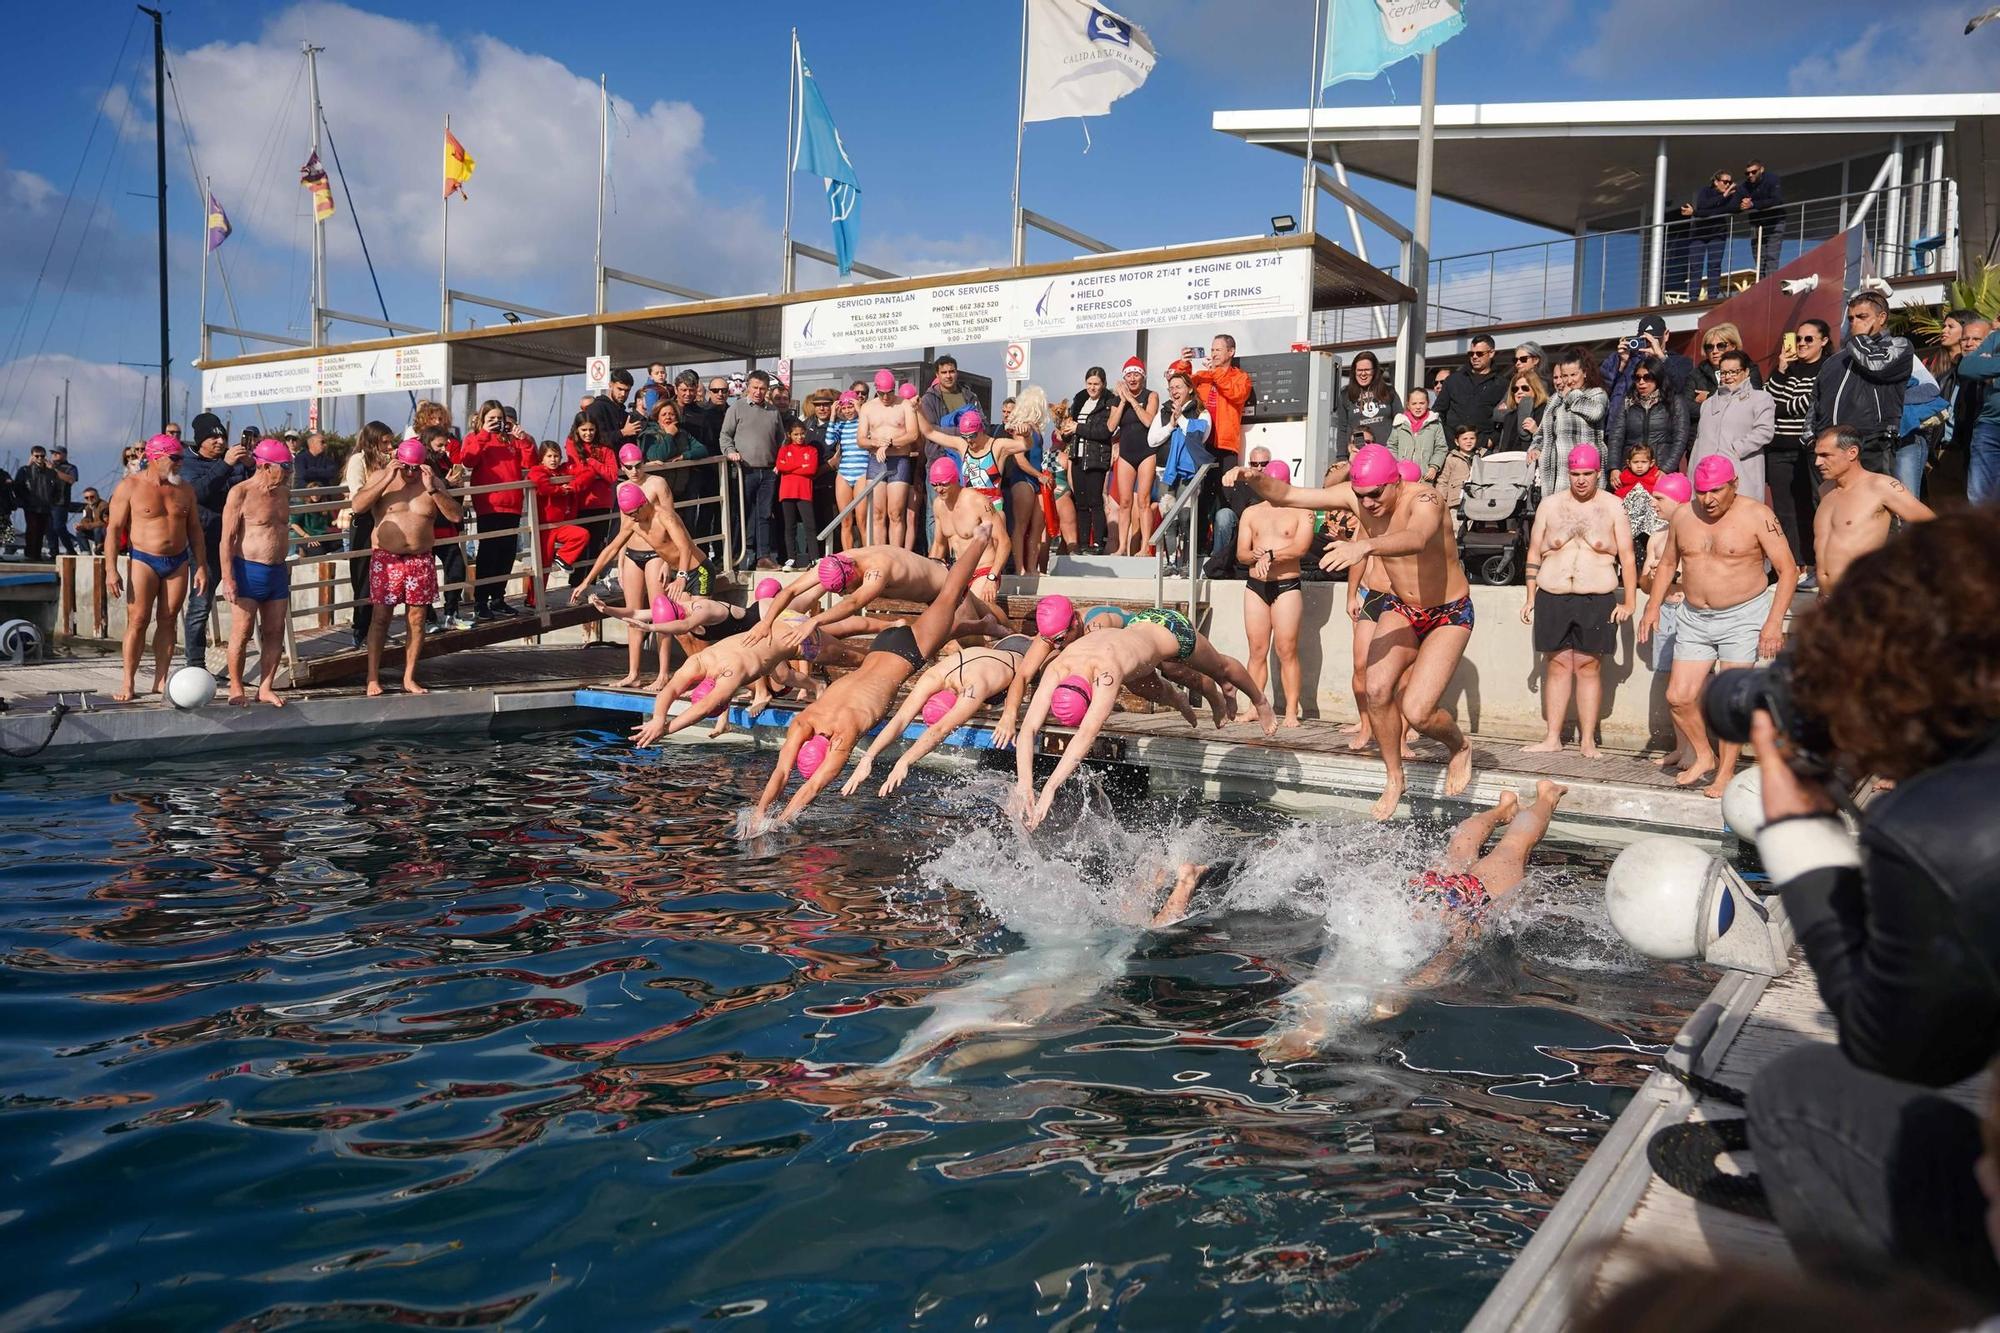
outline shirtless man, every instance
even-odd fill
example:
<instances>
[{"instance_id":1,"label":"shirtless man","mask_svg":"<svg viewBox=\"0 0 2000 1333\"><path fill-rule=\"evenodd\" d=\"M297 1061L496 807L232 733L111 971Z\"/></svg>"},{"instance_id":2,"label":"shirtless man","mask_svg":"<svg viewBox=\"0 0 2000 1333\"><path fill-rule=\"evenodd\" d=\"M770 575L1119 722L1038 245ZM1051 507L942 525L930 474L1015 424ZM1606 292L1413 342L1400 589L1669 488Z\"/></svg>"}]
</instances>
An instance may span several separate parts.
<instances>
[{"instance_id":1,"label":"shirtless man","mask_svg":"<svg viewBox=\"0 0 2000 1333\"><path fill-rule=\"evenodd\" d=\"M1179 610L1157 608L1132 614L1120 628L1086 632L1050 662L1023 719L1016 744L1017 782L1008 807L1032 829L1044 821L1057 791L1085 757L1115 707L1121 685L1143 694L1163 688L1154 684L1156 669L1175 662L1249 696L1265 735L1275 734L1276 722L1271 706L1242 664L1218 652ZM1049 719L1076 729L1037 801L1034 797L1032 775L1036 736ZM1180 703L1183 713L1192 723L1192 712Z\"/></svg>"},{"instance_id":2,"label":"shirtless man","mask_svg":"<svg viewBox=\"0 0 2000 1333\"><path fill-rule=\"evenodd\" d=\"M775 598L762 624L748 633L755 640L773 634L777 618L801 598L815 599L828 592L842 595L833 605L777 632L799 640L814 629L826 628L858 615L881 597L933 605L949 581L947 570L937 562L896 545L873 545L821 558L813 569L798 577ZM962 606L955 608L963 619L953 628L953 637L976 630L998 638L1013 631L988 605L967 594Z\"/></svg>"},{"instance_id":3,"label":"shirtless man","mask_svg":"<svg viewBox=\"0 0 2000 1333\"><path fill-rule=\"evenodd\" d=\"M658 694L649 720L631 732L633 746L643 749L723 711L744 685L755 685L751 708L760 712L771 696L765 680L774 681L789 662L832 663L854 666L861 659L850 650L836 649L835 640L845 633L863 633L867 628L856 621L831 631L813 633L797 646L767 640L753 645L742 635L714 642L689 655ZM672 704L685 696L690 706L669 720ZM726 717L719 719L711 737L720 734L727 724Z\"/></svg>"},{"instance_id":4,"label":"shirtless man","mask_svg":"<svg viewBox=\"0 0 2000 1333\"><path fill-rule=\"evenodd\" d=\"M1814 522L1814 549L1818 556L1818 577L1821 596L1830 592L1853 561L1881 547L1889 537L1892 517L1908 523L1934 519L1935 513L1895 478L1866 470L1857 458L1864 439L1853 427L1834 426L1820 432L1814 443L1815 458L1824 481Z\"/></svg>"},{"instance_id":5,"label":"shirtless man","mask_svg":"<svg viewBox=\"0 0 2000 1333\"><path fill-rule=\"evenodd\" d=\"M670 578L701 566L701 556L680 518L665 478L652 474L639 481L619 482L614 497L622 516L619 531L597 556L578 586L590 588L606 565L617 560L628 609L641 609L663 594ZM613 689L638 684L644 634L634 629L629 632L627 674L610 685ZM658 673L649 688L663 688L668 677L669 639L663 635L657 642Z\"/></svg>"},{"instance_id":6,"label":"shirtless man","mask_svg":"<svg viewBox=\"0 0 2000 1333\"><path fill-rule=\"evenodd\" d=\"M872 542L908 549L914 544L908 518L913 468L912 456L922 435L914 402L898 399L895 374L887 369L879 369L874 376L875 395L862 406L858 415L860 444L872 454L865 473L869 479L881 477L870 535Z\"/></svg>"},{"instance_id":7,"label":"shirtless man","mask_svg":"<svg viewBox=\"0 0 2000 1333\"><path fill-rule=\"evenodd\" d=\"M183 448L179 439L165 434L151 438L144 447L145 468L121 480L113 492L106 536L108 596L115 599L125 595L118 571L118 552L129 547L131 554L128 620L123 642L123 679L114 700L125 703L136 697L136 677L150 622L156 626L152 638L155 667L154 692L163 692L175 643L175 628L189 585L190 558L196 589L207 591L206 554L194 496L182 483L177 465Z\"/></svg>"},{"instance_id":8,"label":"shirtless man","mask_svg":"<svg viewBox=\"0 0 2000 1333\"><path fill-rule=\"evenodd\" d=\"M1237 535L1236 561L1248 570L1243 607L1250 677L1260 693L1267 687L1270 649L1275 645L1286 704L1282 726L1301 728L1302 669L1297 650L1303 607L1300 561L1310 547L1313 534L1313 514L1261 502L1248 507L1240 517ZM1263 464L1264 475L1289 483L1289 465L1280 459Z\"/></svg>"},{"instance_id":9,"label":"shirtless man","mask_svg":"<svg viewBox=\"0 0 2000 1333\"><path fill-rule=\"evenodd\" d=\"M904 782L911 767L963 725L993 696L1006 693L1035 640L1031 635L1015 633L989 646L951 646L913 681L900 708L878 734L842 790L843 795L853 795L869 777L875 757L902 736L921 712L927 728L900 756L878 793L887 797Z\"/></svg>"},{"instance_id":10,"label":"shirtless man","mask_svg":"<svg viewBox=\"0 0 2000 1333\"><path fill-rule=\"evenodd\" d=\"M375 609L369 622L367 694L374 697L384 693L378 676L389 627L388 607L404 605L407 631L403 683L406 693L425 694L414 675L424 642L424 617L439 589L432 526L439 516L453 525L462 521L463 510L426 460L426 448L421 440L408 439L397 445L394 462L368 479L354 498L352 510L373 515L373 548L369 568L370 603Z\"/></svg>"},{"instance_id":11,"label":"shirtless man","mask_svg":"<svg viewBox=\"0 0 2000 1333\"><path fill-rule=\"evenodd\" d=\"M228 652L229 704L245 706L244 664L253 629L258 637L261 682L255 698L276 707L284 703L273 687L282 658L290 589L289 524L291 449L280 440L265 438L254 449L255 471L249 480L230 489L222 516L219 563L222 595L234 606Z\"/></svg>"},{"instance_id":12,"label":"shirtless man","mask_svg":"<svg viewBox=\"0 0 2000 1333\"><path fill-rule=\"evenodd\" d=\"M1712 670L1740 669L1776 655L1782 646L1784 619L1796 590L1797 568L1781 527L1770 507L1737 493L1735 465L1725 454L1706 456L1694 469L1694 502L1680 507L1659 539L1663 551L1650 586L1648 606L1635 635L1642 646L1658 626L1660 607L1678 570L1687 600L1678 610L1674 654L1666 695L1677 733L1692 757L1675 781L1686 788L1713 775L1703 794L1719 800L1733 773L1742 745L1721 741L1719 763L1701 714L1700 699ZM1765 562L1775 571L1775 584L1767 580Z\"/></svg>"},{"instance_id":13,"label":"shirtless man","mask_svg":"<svg viewBox=\"0 0 2000 1333\"><path fill-rule=\"evenodd\" d=\"M895 625L878 633L858 668L836 680L792 719L779 758L753 812L753 828L762 825L770 807L782 793L795 762L804 781L785 808L778 822L790 821L809 805L838 775L855 743L886 716L898 690L948 639L957 619L957 608L993 534L990 529L981 529L967 546L938 594L912 626Z\"/></svg>"},{"instance_id":14,"label":"shirtless man","mask_svg":"<svg viewBox=\"0 0 2000 1333\"><path fill-rule=\"evenodd\" d=\"M1347 483L1315 489L1288 487L1267 477L1251 477L1250 484L1261 499L1292 508L1342 510L1354 513L1362 536L1330 545L1320 564L1329 571L1359 567L1372 556L1379 557L1387 587L1370 644L1365 683L1366 704L1373 733L1380 741L1386 773L1385 790L1370 812L1378 821L1390 819L1401 801L1406 781L1400 746L1388 743L1406 724L1448 747L1444 794L1457 797L1467 789L1472 775L1471 743L1439 702L1471 636L1474 618L1469 589L1442 501L1430 487L1402 483L1394 453L1373 443L1354 453Z\"/></svg>"},{"instance_id":15,"label":"shirtless man","mask_svg":"<svg viewBox=\"0 0 2000 1333\"><path fill-rule=\"evenodd\" d=\"M951 455L936 459L931 465L927 476L934 493L934 513L938 537L949 561L956 561L974 533L982 527L990 527L995 533L993 544L975 574L968 594L989 606L993 601L999 574L1007 565L1012 543L1007 527L987 496L962 484L959 463Z\"/></svg>"},{"instance_id":16,"label":"shirtless man","mask_svg":"<svg viewBox=\"0 0 2000 1333\"><path fill-rule=\"evenodd\" d=\"M1526 563L1526 594L1521 619L1534 625L1534 648L1546 658L1544 690L1548 732L1543 741L1523 747L1525 753L1554 753L1562 751L1561 731L1574 692L1578 723L1579 750L1585 758L1599 758L1598 730L1602 709L1601 659L1616 650L1618 625L1630 619L1637 608L1637 572L1631 528L1624 505L1601 487L1602 459L1596 447L1584 443L1569 451L1567 491L1544 499L1537 508ZM1622 601L1614 592L1623 583Z\"/></svg>"}]
</instances>

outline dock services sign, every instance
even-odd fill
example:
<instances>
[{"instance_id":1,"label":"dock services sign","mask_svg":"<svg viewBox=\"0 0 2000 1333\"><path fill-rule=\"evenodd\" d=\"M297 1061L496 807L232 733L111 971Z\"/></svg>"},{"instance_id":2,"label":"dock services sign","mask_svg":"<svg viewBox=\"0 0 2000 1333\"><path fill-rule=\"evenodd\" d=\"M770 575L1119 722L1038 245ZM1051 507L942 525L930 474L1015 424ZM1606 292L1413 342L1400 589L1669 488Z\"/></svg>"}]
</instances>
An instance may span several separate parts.
<instances>
[{"instance_id":1,"label":"dock services sign","mask_svg":"<svg viewBox=\"0 0 2000 1333\"><path fill-rule=\"evenodd\" d=\"M365 352L310 355L249 365L206 369L202 372L202 405L209 408L242 406L313 398L440 389L445 388L446 356L443 342Z\"/></svg>"},{"instance_id":2,"label":"dock services sign","mask_svg":"<svg viewBox=\"0 0 2000 1333\"><path fill-rule=\"evenodd\" d=\"M1256 319L1304 317L1307 309L1311 256L1304 248L1273 253L1235 255L888 293L870 293L791 304L782 311L782 350L787 358L865 355L919 348L1115 332L1183 324L1234 324Z\"/></svg>"}]
</instances>

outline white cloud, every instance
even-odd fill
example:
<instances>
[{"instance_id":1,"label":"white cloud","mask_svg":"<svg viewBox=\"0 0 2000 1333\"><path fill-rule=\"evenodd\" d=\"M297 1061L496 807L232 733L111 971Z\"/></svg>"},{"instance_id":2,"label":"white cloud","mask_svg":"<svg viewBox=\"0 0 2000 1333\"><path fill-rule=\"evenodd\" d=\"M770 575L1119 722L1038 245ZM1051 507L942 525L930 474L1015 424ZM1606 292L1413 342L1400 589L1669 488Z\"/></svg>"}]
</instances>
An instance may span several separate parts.
<instances>
[{"instance_id":1,"label":"white cloud","mask_svg":"<svg viewBox=\"0 0 2000 1333\"><path fill-rule=\"evenodd\" d=\"M1788 92L1798 95L1822 95L1846 92L1862 93L1980 91L1990 89L1995 48L1990 30L1966 36L1963 23L1977 7L1962 0L1934 0L1899 7L1891 18L1869 23L1851 42L1821 46L1794 63L1787 75Z\"/></svg>"},{"instance_id":2,"label":"white cloud","mask_svg":"<svg viewBox=\"0 0 2000 1333\"><path fill-rule=\"evenodd\" d=\"M158 376L148 379L143 369L91 362L66 355L52 355L30 362L18 361L0 368L0 379L14 379L17 391L12 419L0 425L0 458L12 468L25 462L29 447L50 445L54 405L68 381L71 419L68 432L72 456L84 484L104 486L115 480L121 448L158 430ZM173 396L174 411L179 414L181 399L178 385Z\"/></svg>"}]
</instances>

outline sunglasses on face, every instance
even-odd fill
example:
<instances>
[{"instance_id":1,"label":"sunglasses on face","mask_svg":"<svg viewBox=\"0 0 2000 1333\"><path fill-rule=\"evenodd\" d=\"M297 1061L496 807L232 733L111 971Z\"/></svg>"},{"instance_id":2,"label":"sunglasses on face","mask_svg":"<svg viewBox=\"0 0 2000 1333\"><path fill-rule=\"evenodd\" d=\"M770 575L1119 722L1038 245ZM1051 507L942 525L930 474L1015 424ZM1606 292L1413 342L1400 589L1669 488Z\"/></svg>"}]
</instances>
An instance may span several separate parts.
<instances>
[{"instance_id":1,"label":"sunglasses on face","mask_svg":"<svg viewBox=\"0 0 2000 1333\"><path fill-rule=\"evenodd\" d=\"M1251 460L1245 465L1251 468L1261 469L1268 466L1268 460L1263 461Z\"/></svg>"},{"instance_id":2,"label":"sunglasses on face","mask_svg":"<svg viewBox=\"0 0 2000 1333\"><path fill-rule=\"evenodd\" d=\"M1704 350L1715 351L1719 351L1730 350L1734 344L1722 341L1704 343Z\"/></svg>"},{"instance_id":3,"label":"sunglasses on face","mask_svg":"<svg viewBox=\"0 0 2000 1333\"><path fill-rule=\"evenodd\" d=\"M1514 361L1515 364L1529 364L1533 362L1535 358L1530 355L1522 354L1515 354Z\"/></svg>"},{"instance_id":4,"label":"sunglasses on face","mask_svg":"<svg viewBox=\"0 0 2000 1333\"><path fill-rule=\"evenodd\" d=\"M1654 376L1642 373L1635 376L1636 381L1644 383L1649 383L1654 382Z\"/></svg>"},{"instance_id":5,"label":"sunglasses on face","mask_svg":"<svg viewBox=\"0 0 2000 1333\"><path fill-rule=\"evenodd\" d=\"M1381 499L1386 488L1380 486L1368 489L1354 489L1357 500L1372 501Z\"/></svg>"}]
</instances>

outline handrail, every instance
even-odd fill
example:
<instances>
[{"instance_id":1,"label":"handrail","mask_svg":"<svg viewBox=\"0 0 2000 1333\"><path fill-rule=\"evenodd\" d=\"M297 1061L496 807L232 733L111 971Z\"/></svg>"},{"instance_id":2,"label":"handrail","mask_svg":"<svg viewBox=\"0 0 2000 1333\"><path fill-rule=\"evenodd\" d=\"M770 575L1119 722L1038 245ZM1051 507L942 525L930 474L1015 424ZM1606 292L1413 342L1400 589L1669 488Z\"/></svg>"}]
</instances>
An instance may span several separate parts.
<instances>
[{"instance_id":1,"label":"handrail","mask_svg":"<svg viewBox=\"0 0 2000 1333\"><path fill-rule=\"evenodd\" d=\"M1199 544L1198 525L1198 498L1206 477L1217 465L1212 459L1200 467L1187 486L1163 515L1155 530L1156 534L1166 531L1178 513L1192 502L1196 508L1189 515L1187 545L1190 555L1190 612L1193 612L1193 573L1195 566L1195 551ZM1164 583L1167 560L1167 541L1158 540L1156 547L1155 607L1164 606Z\"/></svg>"},{"instance_id":2,"label":"handrail","mask_svg":"<svg viewBox=\"0 0 2000 1333\"><path fill-rule=\"evenodd\" d=\"M818 533L818 540L824 544L832 534L838 531L843 522L872 492L877 486L887 479L886 474L867 479L864 485L856 491L850 502L837 513L829 524Z\"/></svg>"}]
</instances>

